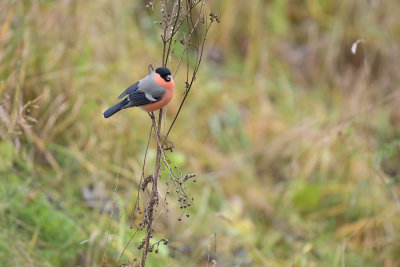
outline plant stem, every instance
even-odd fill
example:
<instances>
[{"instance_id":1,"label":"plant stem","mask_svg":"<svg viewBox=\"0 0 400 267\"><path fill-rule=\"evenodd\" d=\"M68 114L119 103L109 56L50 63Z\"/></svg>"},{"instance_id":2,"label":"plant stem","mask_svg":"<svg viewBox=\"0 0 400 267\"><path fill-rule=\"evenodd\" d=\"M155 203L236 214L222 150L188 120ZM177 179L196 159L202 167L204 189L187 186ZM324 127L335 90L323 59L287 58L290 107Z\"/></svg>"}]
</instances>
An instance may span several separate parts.
<instances>
[{"instance_id":1,"label":"plant stem","mask_svg":"<svg viewBox=\"0 0 400 267\"><path fill-rule=\"evenodd\" d=\"M162 151L160 146L157 146L156 163L155 169L153 177L151 196L147 211L148 220L146 232L145 242L143 250L142 258L140 267L144 267L146 262L148 252L150 244L153 220L154 209L158 202L158 179L160 175L161 163L161 155ZM155 126L156 122L154 116L152 119L152 123L153 123L157 138L160 139L160 133L162 118L162 109L160 109L158 119L158 127Z\"/></svg>"}]
</instances>

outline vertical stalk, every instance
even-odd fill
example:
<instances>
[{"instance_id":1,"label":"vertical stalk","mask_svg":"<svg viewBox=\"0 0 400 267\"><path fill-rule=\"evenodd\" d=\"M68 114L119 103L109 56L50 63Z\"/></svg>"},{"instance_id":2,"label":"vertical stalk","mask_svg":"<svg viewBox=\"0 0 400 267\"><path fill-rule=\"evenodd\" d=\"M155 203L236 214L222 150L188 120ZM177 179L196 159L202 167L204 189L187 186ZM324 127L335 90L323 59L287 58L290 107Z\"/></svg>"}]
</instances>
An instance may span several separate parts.
<instances>
[{"instance_id":1,"label":"vertical stalk","mask_svg":"<svg viewBox=\"0 0 400 267\"><path fill-rule=\"evenodd\" d=\"M150 201L146 212L148 217L148 221L147 225L145 241L143 251L141 263L140 267L144 267L146 262L148 251L149 253L150 242L152 229L154 209L158 202L158 179L160 175L161 165L161 147L157 145L156 164L154 173L153 178L151 194ZM156 122L154 117L152 117L152 122L155 130L156 136L159 141L160 137L160 132L162 120L162 109L160 109L159 112L157 127Z\"/></svg>"},{"instance_id":2,"label":"vertical stalk","mask_svg":"<svg viewBox=\"0 0 400 267\"><path fill-rule=\"evenodd\" d=\"M155 170L153 176L151 195L149 204L146 212L148 217L148 220L144 245L141 263L141 267L145 266L147 255L149 251L153 220L154 210L155 207L158 202L158 179L160 174L161 164L161 147L157 145L156 163ZM156 125L156 121L154 115L152 118L153 128L154 128L157 140L161 139L160 138L160 131L162 123L162 112L163 110L162 107L159 111L157 126ZM165 55L166 50L167 40L167 25L164 28L164 33L162 36L163 43L162 60L162 66L165 67L166 65Z\"/></svg>"},{"instance_id":3,"label":"vertical stalk","mask_svg":"<svg viewBox=\"0 0 400 267\"><path fill-rule=\"evenodd\" d=\"M184 39L180 41L184 45L184 49L179 58L178 66L176 67L175 74L178 70L182 60L186 54L188 58L188 52L191 41L197 53L195 65L190 79L189 76L189 62L187 66L187 77L184 97L174 118L172 123L168 129L167 134L161 140L162 117L163 109L159 109L158 119L156 119L153 113L151 115L153 128L155 132L157 140L157 149L155 169L152 180L152 187L150 196L150 200L145 210L144 226L146 229L146 235L139 248L143 248L143 252L140 266L145 267L148 253L151 252L154 246L149 243L152 237L155 209L158 205L159 200L158 185L163 157L165 158L163 147L170 132L178 116L195 80L198 69L200 65L207 34L210 27L213 21L220 22L215 13L210 13L210 24L207 24L207 20L205 16L205 0L201 0L197 1L187 0L182 8L181 0L175 0L172 6L172 10L168 12L168 0L160 0L162 18L163 32L161 36L163 44L162 55L162 67L166 67L169 57L173 51L172 47L176 40L178 34L182 31ZM205 24L205 28L204 37L200 38L200 32L198 28L201 24ZM180 26L187 22L188 29L188 33L186 36ZM200 6L198 15L195 19L192 11L196 6ZM181 186L180 190L184 191Z\"/></svg>"}]
</instances>

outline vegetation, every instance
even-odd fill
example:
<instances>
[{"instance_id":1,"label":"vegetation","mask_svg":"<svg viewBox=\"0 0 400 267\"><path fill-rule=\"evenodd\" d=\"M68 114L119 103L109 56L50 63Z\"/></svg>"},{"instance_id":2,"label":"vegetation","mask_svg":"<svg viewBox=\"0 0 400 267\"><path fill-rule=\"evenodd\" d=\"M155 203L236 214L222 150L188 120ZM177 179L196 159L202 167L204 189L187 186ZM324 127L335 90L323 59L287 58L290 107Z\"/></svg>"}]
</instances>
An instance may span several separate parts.
<instances>
[{"instance_id":1,"label":"vegetation","mask_svg":"<svg viewBox=\"0 0 400 267\"><path fill-rule=\"evenodd\" d=\"M278 0L230 1L208 2L221 19L221 23L211 29L205 46L203 62L184 107L168 138L175 146L168 156L184 173L198 173L186 185L187 194L194 198L193 204L182 214L177 197L172 195L157 213L153 243L166 238L169 244L160 241L157 252L148 254L147 266L353 266L398 266L400 252L399 231L400 117L398 112L400 68L399 1L331 1L319 0L297 1ZM101 115L123 89L147 73L147 64L160 65L162 56L160 31L148 1L47 1L25 1L5 0L0 2L0 266L91 266L125 264L133 267L143 252L137 249L146 234L131 228L143 219L139 216L131 216L136 204L143 161L152 122L147 114L138 109L126 110L107 120ZM181 70L175 78L176 94L166 113L166 125L170 124L179 107L185 89L186 73ZM153 173L156 160L156 140L152 138L147 156L145 175ZM162 169L161 184L168 182L168 173ZM163 197L166 193L166 186L160 189Z\"/></svg>"}]
</instances>

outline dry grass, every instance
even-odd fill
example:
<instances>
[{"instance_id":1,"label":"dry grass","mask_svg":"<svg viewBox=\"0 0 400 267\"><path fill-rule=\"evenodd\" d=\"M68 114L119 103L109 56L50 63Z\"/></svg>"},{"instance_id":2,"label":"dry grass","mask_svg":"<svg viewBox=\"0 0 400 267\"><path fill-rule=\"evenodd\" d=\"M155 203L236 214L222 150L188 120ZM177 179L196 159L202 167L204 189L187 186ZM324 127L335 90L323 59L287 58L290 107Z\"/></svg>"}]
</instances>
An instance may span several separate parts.
<instances>
[{"instance_id":1,"label":"dry grass","mask_svg":"<svg viewBox=\"0 0 400 267\"><path fill-rule=\"evenodd\" d=\"M170 136L176 148L169 156L185 171L198 173L197 182L187 186L195 199L190 218L177 222L181 212L176 201L170 200L168 216L163 215L156 226L160 238L168 237L169 246L160 246L160 253L149 255L149 266L205 266L208 259L226 266L397 266L399 252L399 141L398 89L400 68L398 2L394 1L268 1L219 1L211 4L223 21L211 31L206 50L206 59L183 112ZM134 206L144 152L151 123L147 114L134 109L104 121L102 113L114 96L136 79L147 73L147 64L157 65L161 56L159 33L150 12L141 1L9 1L0 2L0 227L0 260L8 265L29 266L99 266L106 243L113 263L132 235L130 212ZM177 98L168 106L167 117L169 122L178 109L185 78L183 72L177 75ZM127 248L123 261L131 261L141 253L135 248L144 236L138 233ZM116 179L119 174L116 210L110 225L109 215ZM151 173L156 154L154 139L149 152L147 173ZM365 39L355 54L351 54L351 45L358 39ZM108 231L111 235L117 225L117 231L112 244L106 241Z\"/></svg>"}]
</instances>

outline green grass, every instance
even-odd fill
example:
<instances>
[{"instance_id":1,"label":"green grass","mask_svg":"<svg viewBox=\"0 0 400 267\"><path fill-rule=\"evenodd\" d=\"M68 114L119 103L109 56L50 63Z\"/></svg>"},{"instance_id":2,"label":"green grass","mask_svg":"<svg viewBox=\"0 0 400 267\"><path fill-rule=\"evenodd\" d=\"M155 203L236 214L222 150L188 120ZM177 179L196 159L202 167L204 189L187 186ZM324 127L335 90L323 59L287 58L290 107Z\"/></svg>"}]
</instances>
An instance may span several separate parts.
<instances>
[{"instance_id":1,"label":"green grass","mask_svg":"<svg viewBox=\"0 0 400 267\"><path fill-rule=\"evenodd\" d=\"M16 176L11 176L1 183L1 199L2 203L6 203L2 208L2 219L1 224L3 231L3 241L1 249L1 256L4 266L20 266L29 263L59 266L74 262L79 251L79 243L83 236L80 232L79 225L63 211L54 206L44 195L30 190L28 185L23 183L21 179Z\"/></svg>"},{"instance_id":2,"label":"green grass","mask_svg":"<svg viewBox=\"0 0 400 267\"><path fill-rule=\"evenodd\" d=\"M196 182L189 182L186 189L195 200L185 217L174 194L168 200L168 213L160 206L154 241L168 237L168 246L160 245L160 253L149 255L149 266L205 266L208 258L215 259L219 266L342 266L342 261L348 266L397 266L400 251L399 150L398 79L400 56L398 49L400 4L393 0L372 4L368 1L245 1L209 2L223 20L214 26L207 41L204 61L189 97L170 137L175 146L174 152L167 155L186 173L197 173ZM0 6L0 266L100 266L106 253L108 266L113 266L124 247L129 244L119 263L131 262L142 255L137 248L144 235L140 232L128 243L134 232L130 227L142 218L131 219L131 214L135 201L150 124L149 116L137 109L127 110L105 121L101 113L113 103L122 90L147 73L147 64L158 65L161 55L159 32L152 14L141 1L19 1L5 0ZM176 77L176 95L167 112L167 126L177 110L183 93L185 74L183 70ZM149 152L145 174L153 172L155 159L155 143L153 139ZM351 44L360 38L365 39L354 56L350 51ZM223 62L218 63L209 58L211 52L222 53ZM163 171L161 195L165 196L167 174ZM113 202L115 206L113 218L110 213ZM118 187L114 196L117 177Z\"/></svg>"}]
</instances>

